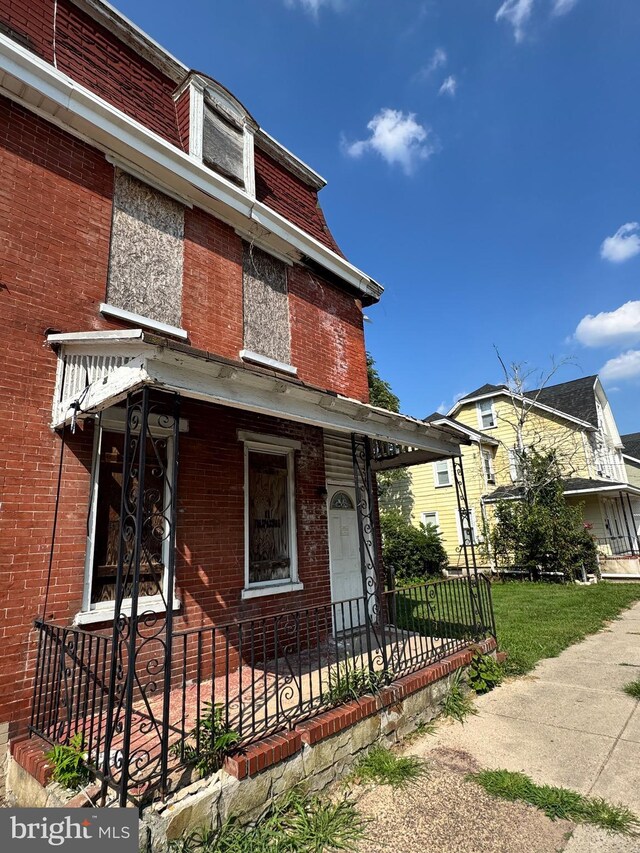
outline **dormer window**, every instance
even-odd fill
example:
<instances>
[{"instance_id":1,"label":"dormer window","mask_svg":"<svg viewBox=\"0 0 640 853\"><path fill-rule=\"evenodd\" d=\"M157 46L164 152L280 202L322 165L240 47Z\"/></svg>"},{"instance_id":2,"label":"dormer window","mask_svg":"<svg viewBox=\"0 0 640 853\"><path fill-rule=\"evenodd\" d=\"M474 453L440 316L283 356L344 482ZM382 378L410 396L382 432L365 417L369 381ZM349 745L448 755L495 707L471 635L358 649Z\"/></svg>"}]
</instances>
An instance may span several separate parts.
<instances>
[{"instance_id":1,"label":"dormer window","mask_svg":"<svg viewBox=\"0 0 640 853\"><path fill-rule=\"evenodd\" d=\"M177 102L189 90L189 154L198 159L209 168L241 188L251 196L255 196L254 150L254 134L258 126L245 108L218 83L198 74L192 74L175 95Z\"/></svg>"}]
</instances>

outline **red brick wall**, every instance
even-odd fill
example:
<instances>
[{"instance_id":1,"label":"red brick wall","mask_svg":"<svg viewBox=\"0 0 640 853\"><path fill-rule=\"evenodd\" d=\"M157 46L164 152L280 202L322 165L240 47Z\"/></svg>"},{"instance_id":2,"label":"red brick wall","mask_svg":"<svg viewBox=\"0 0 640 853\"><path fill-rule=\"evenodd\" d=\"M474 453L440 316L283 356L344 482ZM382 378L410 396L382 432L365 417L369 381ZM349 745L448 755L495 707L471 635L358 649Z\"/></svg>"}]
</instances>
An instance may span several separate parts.
<instances>
[{"instance_id":1,"label":"red brick wall","mask_svg":"<svg viewBox=\"0 0 640 853\"><path fill-rule=\"evenodd\" d=\"M303 268L298 266L290 268L288 277L291 332L292 364L298 368L298 375L303 380L365 402L369 400L362 310L357 300Z\"/></svg>"},{"instance_id":2,"label":"red brick wall","mask_svg":"<svg viewBox=\"0 0 640 853\"><path fill-rule=\"evenodd\" d=\"M183 290L183 326L189 331L191 344L232 359L238 359L243 343L242 243L233 229L203 211L185 209L184 273Z\"/></svg>"},{"instance_id":3,"label":"red brick wall","mask_svg":"<svg viewBox=\"0 0 640 853\"><path fill-rule=\"evenodd\" d=\"M303 182L266 154L256 147L255 158L256 198L270 207L310 234L326 246L342 255L327 225L318 202L317 192Z\"/></svg>"},{"instance_id":4,"label":"red brick wall","mask_svg":"<svg viewBox=\"0 0 640 853\"><path fill-rule=\"evenodd\" d=\"M178 85L74 5L70 0L59 0L56 29L56 59L58 68L104 99L184 151L189 151L189 94L187 90L175 104L172 96ZM327 225L315 191L266 154L256 149L255 156L257 198L336 252L341 253ZM35 51L49 62L53 62L53 16L54 0L0 0L0 19L17 32L29 38Z\"/></svg>"},{"instance_id":5,"label":"red brick wall","mask_svg":"<svg viewBox=\"0 0 640 853\"><path fill-rule=\"evenodd\" d=\"M0 625L2 721L24 712L27 671L25 651L30 622L42 606L55 497L60 441L49 429L55 374L55 356L42 342L45 328L74 330L106 327L97 314L97 303L104 297L110 226L113 171L100 153L69 137L4 99L0 99L0 214L2 247L0 273L0 308L4 333L0 337L0 428L3 438L0 453L0 587L3 591ZM74 450L66 454L61 516L86 514L88 449L83 433L78 433ZM63 573L55 579L53 597L66 597L83 558L84 537L62 535L58 559Z\"/></svg>"},{"instance_id":6,"label":"red brick wall","mask_svg":"<svg viewBox=\"0 0 640 853\"><path fill-rule=\"evenodd\" d=\"M172 97L176 84L92 19L68 0L58 0L56 35L56 57L58 69L180 148L175 107ZM0 4L0 18L15 29L28 35L41 55L49 61L53 62L53 0L3 0Z\"/></svg>"}]
</instances>

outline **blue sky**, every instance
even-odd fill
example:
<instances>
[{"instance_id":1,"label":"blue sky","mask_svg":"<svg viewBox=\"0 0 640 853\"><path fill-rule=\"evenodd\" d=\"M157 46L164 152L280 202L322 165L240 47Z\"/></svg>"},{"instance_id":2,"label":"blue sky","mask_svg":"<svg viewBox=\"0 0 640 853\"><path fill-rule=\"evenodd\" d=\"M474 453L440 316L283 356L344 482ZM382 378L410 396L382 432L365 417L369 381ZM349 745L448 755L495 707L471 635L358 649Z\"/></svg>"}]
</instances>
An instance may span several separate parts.
<instances>
[{"instance_id":1,"label":"blue sky","mask_svg":"<svg viewBox=\"0 0 640 853\"><path fill-rule=\"evenodd\" d=\"M182 0L180 16L168 0L114 0L119 8L184 62L217 78L241 99L264 128L321 173L330 182L320 195L329 225L347 257L387 287L380 305L368 310L367 342L382 375L390 381L407 413L423 416L484 383L502 380L494 345L508 362L525 362L544 371L551 357L575 359L557 373L556 382L601 371L621 432L640 431L640 49L640 2L634 0L252 0Z\"/></svg>"}]
</instances>

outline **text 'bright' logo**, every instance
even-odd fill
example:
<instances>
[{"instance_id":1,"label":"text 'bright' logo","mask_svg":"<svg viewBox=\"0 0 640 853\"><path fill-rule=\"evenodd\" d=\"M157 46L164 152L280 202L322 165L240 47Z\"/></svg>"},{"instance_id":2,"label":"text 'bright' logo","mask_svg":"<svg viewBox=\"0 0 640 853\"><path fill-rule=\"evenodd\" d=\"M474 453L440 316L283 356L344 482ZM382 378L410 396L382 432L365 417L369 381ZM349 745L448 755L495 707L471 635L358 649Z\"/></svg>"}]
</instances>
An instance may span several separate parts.
<instances>
[{"instance_id":1,"label":"text 'bright' logo","mask_svg":"<svg viewBox=\"0 0 640 853\"><path fill-rule=\"evenodd\" d=\"M12 815L10 819L11 839L15 841L44 841L53 846L60 846L69 841L77 841L97 839L120 840L131 838L131 832L128 826L115 827L111 826L97 826L87 818L81 821L75 820L68 816L58 821L49 820L46 816L42 816L39 821L24 821Z\"/></svg>"}]
</instances>

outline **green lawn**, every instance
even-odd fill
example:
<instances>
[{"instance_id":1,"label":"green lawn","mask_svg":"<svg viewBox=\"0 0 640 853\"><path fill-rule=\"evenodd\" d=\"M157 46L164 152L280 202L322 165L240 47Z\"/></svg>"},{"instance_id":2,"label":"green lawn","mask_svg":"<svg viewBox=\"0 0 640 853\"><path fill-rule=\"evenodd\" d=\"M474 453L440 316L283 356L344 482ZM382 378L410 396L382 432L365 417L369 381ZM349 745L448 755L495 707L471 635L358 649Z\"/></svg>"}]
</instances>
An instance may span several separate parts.
<instances>
[{"instance_id":1,"label":"green lawn","mask_svg":"<svg viewBox=\"0 0 640 853\"><path fill-rule=\"evenodd\" d=\"M509 653L505 668L509 674L522 674L530 671L539 659L557 656L563 649L600 629L605 622L615 617L619 612L640 599L640 584L601 582L593 586L562 585L514 581L492 584L492 591L499 647Z\"/></svg>"}]
</instances>

